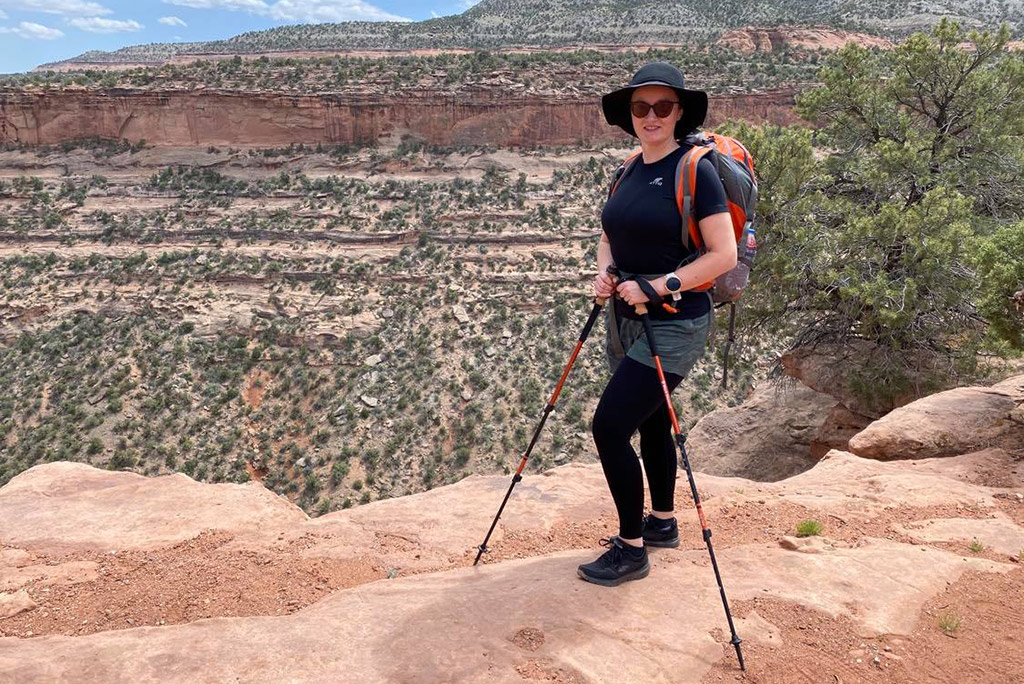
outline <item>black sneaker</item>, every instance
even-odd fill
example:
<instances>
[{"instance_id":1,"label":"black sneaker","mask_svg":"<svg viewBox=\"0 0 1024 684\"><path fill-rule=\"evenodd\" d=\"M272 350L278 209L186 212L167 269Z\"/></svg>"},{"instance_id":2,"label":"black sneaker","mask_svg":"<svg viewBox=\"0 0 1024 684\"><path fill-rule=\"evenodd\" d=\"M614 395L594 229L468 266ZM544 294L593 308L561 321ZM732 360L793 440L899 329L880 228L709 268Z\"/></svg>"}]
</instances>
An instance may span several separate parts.
<instances>
[{"instance_id":1,"label":"black sneaker","mask_svg":"<svg viewBox=\"0 0 1024 684\"><path fill-rule=\"evenodd\" d=\"M645 518L642 534L645 544L653 547L670 548L677 548L680 542L676 518L664 520L648 514Z\"/></svg>"},{"instance_id":2,"label":"black sneaker","mask_svg":"<svg viewBox=\"0 0 1024 684\"><path fill-rule=\"evenodd\" d=\"M633 547L624 543L617 537L602 539L598 542L609 549L596 560L578 567L578 575L583 579L590 582L606 586L616 586L626 581L644 578L649 574L650 566L645 547Z\"/></svg>"}]
</instances>

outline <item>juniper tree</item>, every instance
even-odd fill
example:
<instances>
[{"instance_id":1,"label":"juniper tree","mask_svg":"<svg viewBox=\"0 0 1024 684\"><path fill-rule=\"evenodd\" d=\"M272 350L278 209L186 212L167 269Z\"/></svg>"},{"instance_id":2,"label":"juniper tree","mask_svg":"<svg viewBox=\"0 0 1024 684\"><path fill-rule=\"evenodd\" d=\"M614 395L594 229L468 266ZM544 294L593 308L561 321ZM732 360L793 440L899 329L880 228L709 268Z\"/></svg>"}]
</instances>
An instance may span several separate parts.
<instances>
[{"instance_id":1,"label":"juniper tree","mask_svg":"<svg viewBox=\"0 0 1024 684\"><path fill-rule=\"evenodd\" d=\"M1022 350L1022 318L1011 299L1024 282L1024 57L1007 49L1009 31L965 34L957 24L943 20L928 34L916 34L890 52L873 52L852 43L829 59L820 73L821 86L804 93L797 102L800 115L821 125L817 131L743 128L738 134L749 140L762 181L762 249L752 298L761 320L791 334L792 348L823 345L862 351L847 382L880 405L954 382L976 372L980 352Z\"/></svg>"}]
</instances>

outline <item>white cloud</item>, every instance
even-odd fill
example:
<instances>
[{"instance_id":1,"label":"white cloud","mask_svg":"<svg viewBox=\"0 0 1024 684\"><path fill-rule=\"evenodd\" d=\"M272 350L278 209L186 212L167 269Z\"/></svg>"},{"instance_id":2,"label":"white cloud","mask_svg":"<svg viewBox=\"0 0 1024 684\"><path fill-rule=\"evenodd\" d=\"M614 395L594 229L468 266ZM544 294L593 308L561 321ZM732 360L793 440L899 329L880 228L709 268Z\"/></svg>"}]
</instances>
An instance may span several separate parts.
<instances>
[{"instance_id":1,"label":"white cloud","mask_svg":"<svg viewBox=\"0 0 1024 684\"><path fill-rule=\"evenodd\" d=\"M74 16L91 16L112 14L111 10L98 3L87 0L0 0L0 8L15 10Z\"/></svg>"},{"instance_id":2,"label":"white cloud","mask_svg":"<svg viewBox=\"0 0 1024 684\"><path fill-rule=\"evenodd\" d=\"M256 14L265 14L269 8L267 4L261 0L163 0L165 3L175 5L199 9L225 9L235 11L246 11Z\"/></svg>"},{"instance_id":3,"label":"white cloud","mask_svg":"<svg viewBox=\"0 0 1024 684\"><path fill-rule=\"evenodd\" d=\"M7 19L7 16L5 12L1 9L0 10L0 20Z\"/></svg>"},{"instance_id":4,"label":"white cloud","mask_svg":"<svg viewBox=\"0 0 1024 684\"><path fill-rule=\"evenodd\" d=\"M89 18L73 18L68 22L73 26L87 32L104 34L108 33L127 32L131 32L138 31L145 27L135 20L118 20L95 17Z\"/></svg>"},{"instance_id":5,"label":"white cloud","mask_svg":"<svg viewBox=\"0 0 1024 684\"><path fill-rule=\"evenodd\" d=\"M0 34L7 33L13 34L25 39L34 40L54 40L64 37L64 33L57 29L31 22L21 22L16 28L8 27L0 27Z\"/></svg>"},{"instance_id":6,"label":"white cloud","mask_svg":"<svg viewBox=\"0 0 1024 684\"><path fill-rule=\"evenodd\" d=\"M170 26L174 26L187 27L187 23L183 20L176 16L167 16L165 17L161 17L158 19L159 23L164 24Z\"/></svg>"},{"instance_id":7,"label":"white cloud","mask_svg":"<svg viewBox=\"0 0 1024 684\"><path fill-rule=\"evenodd\" d=\"M272 4L259 0L162 0L169 4L199 9L223 9L235 11L244 11L282 21L312 23L354 21L395 21L406 22L411 20L405 17L392 14L362 0L280 0Z\"/></svg>"},{"instance_id":8,"label":"white cloud","mask_svg":"<svg viewBox=\"0 0 1024 684\"><path fill-rule=\"evenodd\" d=\"M280 0L271 6L271 17L283 21L322 22L363 21L412 21L409 19L386 12L375 6L361 0Z\"/></svg>"}]
</instances>

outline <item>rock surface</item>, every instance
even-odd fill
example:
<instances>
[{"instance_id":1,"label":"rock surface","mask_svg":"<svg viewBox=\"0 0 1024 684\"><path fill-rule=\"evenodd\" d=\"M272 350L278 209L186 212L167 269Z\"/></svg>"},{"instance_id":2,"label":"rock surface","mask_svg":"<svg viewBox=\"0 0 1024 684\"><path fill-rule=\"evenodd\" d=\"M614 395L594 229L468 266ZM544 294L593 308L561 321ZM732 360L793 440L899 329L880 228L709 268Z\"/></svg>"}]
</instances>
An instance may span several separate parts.
<instances>
[{"instance_id":1,"label":"rock surface","mask_svg":"<svg viewBox=\"0 0 1024 684\"><path fill-rule=\"evenodd\" d=\"M1011 419L1011 414L1024 400L1024 393L1018 394L1015 388L1022 382L1019 376L992 387L964 387L933 394L896 409L870 425L850 440L850 450L861 456L886 460L905 458L915 459L949 456L989 447L1021 448L1024 444L1024 427Z\"/></svg>"},{"instance_id":2,"label":"rock surface","mask_svg":"<svg viewBox=\"0 0 1024 684\"><path fill-rule=\"evenodd\" d=\"M255 482L244 484L200 484L183 474L149 478L131 473L100 470L81 463L57 462L37 466L14 478L0 490L0 538L6 543L25 547L52 548L67 546L105 550L124 548L160 548L192 537L202 530L222 530L230 532L276 528L307 519L303 511ZM39 505L49 501L60 505Z\"/></svg>"},{"instance_id":3,"label":"rock surface","mask_svg":"<svg viewBox=\"0 0 1024 684\"><path fill-rule=\"evenodd\" d=\"M483 565L471 567L472 554L509 479L475 476L448 487L326 515L314 520L255 485L205 485L178 474L152 479L55 462L33 468L0 489L0 536L5 542L0 580L31 567L32 555L50 549L104 549L105 553L141 553L215 530L231 539L208 552L214 557L295 547L311 559L365 558L369 553L386 565L419 574L374 581L335 592L289 615L216 618L175 625L135 627L130 622L87 635L0 639L0 682L234 682L519 682L532 679L569 682L699 682L713 662L730 654L715 637L724 626L720 602L692 509L678 511L687 539L680 549L653 552L651 577L613 590L584 583L575 576L575 567L594 558L593 539L582 539L582 548L558 547L559 531L592 521L613 521L601 467L570 464L523 480L514 494ZM877 523L899 506L906 534L945 539L959 534L934 514L913 525L913 511L970 510L984 520L961 520L1002 549L1024 531L999 508L1008 490L984 484L986 473L1008 473L1012 454L991 450L948 459L885 463L831 450L817 467L775 484L697 474L715 537L729 595L734 606L765 597L850 621L863 636L912 632L924 604L966 572L1007 573L1016 565L862 533L850 537L850 527L883 532ZM762 515L789 514L787 526L811 514L824 521L828 538L797 539L760 534ZM758 615L740 613L743 639L773 647L782 642L780 627ZM638 653L632 642L639 632L652 647ZM95 584L57 585L52 588L86 592ZM43 607L8 620L44 611L46 594L28 597ZM627 657L636 665L625 674L617 664ZM529 543L520 553L509 550L524 539ZM688 501L682 480L678 501ZM39 592L31 581L23 591Z\"/></svg>"},{"instance_id":4,"label":"rock surface","mask_svg":"<svg viewBox=\"0 0 1024 684\"><path fill-rule=\"evenodd\" d=\"M810 454L812 459L817 460L830 450L835 449L844 451L849 450L849 442L851 438L870 424L872 420L866 416L855 413L839 402L830 411L821 426L815 439L810 446Z\"/></svg>"},{"instance_id":5,"label":"rock surface","mask_svg":"<svg viewBox=\"0 0 1024 684\"><path fill-rule=\"evenodd\" d=\"M0 593L0 619L11 617L25 611L31 610L37 607L37 605L23 588L15 593Z\"/></svg>"},{"instance_id":6,"label":"rock surface","mask_svg":"<svg viewBox=\"0 0 1024 684\"><path fill-rule=\"evenodd\" d=\"M1010 521L1001 519L968 520L956 518L941 518L911 523L901 528L912 538L925 542L946 542L959 545L968 551L971 544L975 544L980 547L979 551L989 549L1012 557L1024 551L1024 529Z\"/></svg>"},{"instance_id":7,"label":"rock surface","mask_svg":"<svg viewBox=\"0 0 1024 684\"><path fill-rule=\"evenodd\" d=\"M834 397L855 414L872 418L881 417L894 408L912 401L917 396L903 395L868 402L855 391L849 379L851 371L861 366L874 352L875 348L869 343L861 342L842 347L823 345L816 348L801 348L782 354L781 364L785 374L798 380L807 387Z\"/></svg>"},{"instance_id":8,"label":"rock surface","mask_svg":"<svg viewBox=\"0 0 1024 684\"><path fill-rule=\"evenodd\" d=\"M757 52L772 52L789 48L809 50L838 50L849 42L853 42L867 48L892 49L891 41L867 34L842 31L825 27L800 27L780 26L771 28L749 27L728 30L717 40L718 44L745 54Z\"/></svg>"},{"instance_id":9,"label":"rock surface","mask_svg":"<svg viewBox=\"0 0 1024 684\"><path fill-rule=\"evenodd\" d=\"M742 477L764 481L780 480L811 468L824 452L812 456L812 446L819 438L826 417L837 402L830 396L794 383L777 388L769 386L758 388L752 396L739 406L709 413L697 423L687 436L688 453L694 468L713 475Z\"/></svg>"}]
</instances>

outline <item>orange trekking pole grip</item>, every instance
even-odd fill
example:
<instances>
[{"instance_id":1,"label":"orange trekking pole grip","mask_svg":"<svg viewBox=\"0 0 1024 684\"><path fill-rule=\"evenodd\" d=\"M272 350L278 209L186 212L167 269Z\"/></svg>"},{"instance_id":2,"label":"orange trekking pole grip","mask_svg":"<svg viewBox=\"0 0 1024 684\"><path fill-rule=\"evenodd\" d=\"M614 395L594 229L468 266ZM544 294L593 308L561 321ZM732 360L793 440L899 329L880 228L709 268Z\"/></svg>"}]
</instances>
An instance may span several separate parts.
<instances>
[{"instance_id":1,"label":"orange trekking pole grip","mask_svg":"<svg viewBox=\"0 0 1024 684\"><path fill-rule=\"evenodd\" d=\"M608 298L598 297L594 301L594 305L569 359L545 408L527 449L524 453L503 500L482 544L477 547L478 552L473 563L474 567L488 549L487 544L508 501L516 484L522 479L522 473L549 415L553 410L565 382L585 341L589 335L596 321L598 315L606 302Z\"/></svg>"},{"instance_id":2,"label":"orange trekking pole grip","mask_svg":"<svg viewBox=\"0 0 1024 684\"><path fill-rule=\"evenodd\" d=\"M711 530L704 514L690 463L685 448L685 437L682 433L671 400L663 368L657 350L652 327L646 305L642 303L633 307L642 319L646 336L654 361L670 417L675 441L681 455L688 478L692 496L701 526L703 537L709 553L732 637L730 643L734 645L741 670L746 670L740 646L741 640L737 635L711 540Z\"/></svg>"}]
</instances>

